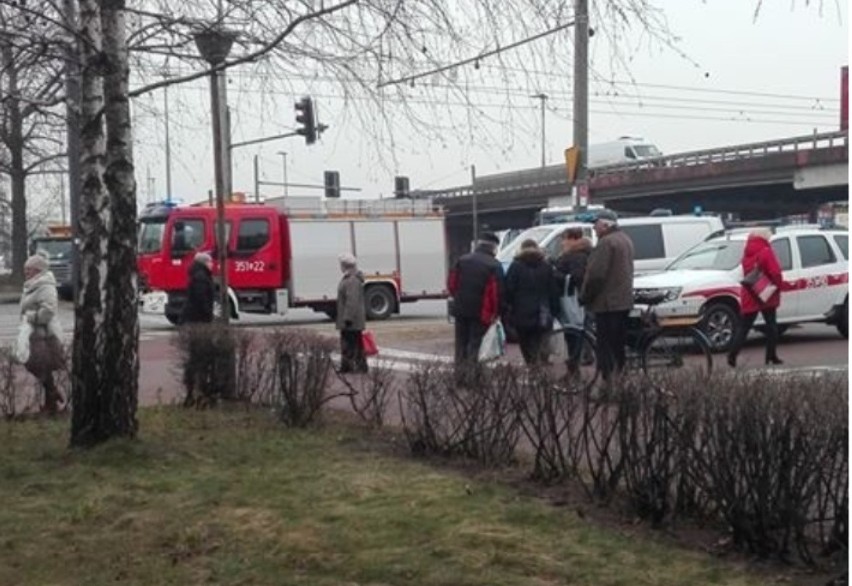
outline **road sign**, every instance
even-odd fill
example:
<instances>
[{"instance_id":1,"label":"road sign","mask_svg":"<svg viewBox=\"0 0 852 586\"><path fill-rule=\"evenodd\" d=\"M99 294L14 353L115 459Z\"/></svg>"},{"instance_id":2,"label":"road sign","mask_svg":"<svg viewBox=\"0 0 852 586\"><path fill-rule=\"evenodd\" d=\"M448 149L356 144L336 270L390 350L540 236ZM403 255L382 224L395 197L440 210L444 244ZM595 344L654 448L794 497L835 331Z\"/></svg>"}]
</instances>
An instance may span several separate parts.
<instances>
[{"instance_id":1,"label":"road sign","mask_svg":"<svg viewBox=\"0 0 852 586\"><path fill-rule=\"evenodd\" d=\"M579 148L575 146L567 148L564 152L567 176L569 184L573 184L576 178L579 159Z\"/></svg>"}]
</instances>

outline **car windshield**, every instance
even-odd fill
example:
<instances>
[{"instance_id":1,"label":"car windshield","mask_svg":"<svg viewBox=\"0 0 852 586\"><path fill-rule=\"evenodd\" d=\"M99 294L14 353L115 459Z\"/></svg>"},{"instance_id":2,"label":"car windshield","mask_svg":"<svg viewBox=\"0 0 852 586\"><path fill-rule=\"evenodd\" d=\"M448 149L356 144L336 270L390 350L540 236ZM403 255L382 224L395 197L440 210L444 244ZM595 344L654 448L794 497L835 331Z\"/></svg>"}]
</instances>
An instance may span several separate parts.
<instances>
[{"instance_id":1,"label":"car windshield","mask_svg":"<svg viewBox=\"0 0 852 586\"><path fill-rule=\"evenodd\" d=\"M551 227L547 227L543 226L541 227L533 228L526 231L517 236L510 244L499 252L498 259L502 262L509 262L513 260L524 240L531 239L535 240L537 244L541 245L544 240L555 230Z\"/></svg>"},{"instance_id":2,"label":"car windshield","mask_svg":"<svg viewBox=\"0 0 852 586\"><path fill-rule=\"evenodd\" d=\"M35 251L50 260L60 260L70 258L72 249L72 241L69 239L60 239L56 240L51 239L37 240L35 243Z\"/></svg>"},{"instance_id":3,"label":"car windshield","mask_svg":"<svg viewBox=\"0 0 852 586\"><path fill-rule=\"evenodd\" d=\"M162 245L163 235L166 222L166 217L147 219L140 223L138 250L139 254L148 254L160 252Z\"/></svg>"},{"instance_id":4,"label":"car windshield","mask_svg":"<svg viewBox=\"0 0 852 586\"><path fill-rule=\"evenodd\" d=\"M639 158L649 158L662 156L660 152L655 146L651 145L634 145L633 148L634 151Z\"/></svg>"},{"instance_id":5,"label":"car windshield","mask_svg":"<svg viewBox=\"0 0 852 586\"><path fill-rule=\"evenodd\" d=\"M722 240L701 243L686 252L669 265L668 270L733 270L741 261L745 244L745 240Z\"/></svg>"}]
</instances>

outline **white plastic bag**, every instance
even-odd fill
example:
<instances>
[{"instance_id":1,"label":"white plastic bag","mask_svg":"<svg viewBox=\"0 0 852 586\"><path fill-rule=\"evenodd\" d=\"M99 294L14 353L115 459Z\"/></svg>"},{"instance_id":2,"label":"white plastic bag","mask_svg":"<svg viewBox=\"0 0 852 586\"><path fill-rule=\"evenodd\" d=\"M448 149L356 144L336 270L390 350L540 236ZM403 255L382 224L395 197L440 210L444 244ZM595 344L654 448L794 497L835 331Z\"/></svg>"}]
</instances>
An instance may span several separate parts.
<instances>
[{"instance_id":1,"label":"white plastic bag","mask_svg":"<svg viewBox=\"0 0 852 586\"><path fill-rule=\"evenodd\" d=\"M14 354L15 360L21 364L26 364L30 357L30 338L33 331L32 326L25 316L24 316L19 327L18 337L17 337Z\"/></svg>"},{"instance_id":2,"label":"white plastic bag","mask_svg":"<svg viewBox=\"0 0 852 586\"><path fill-rule=\"evenodd\" d=\"M576 329L583 329L585 320L585 311L579 302L577 291L575 290L574 294L570 295L568 293L570 282L570 275L565 277L565 284L562 295L560 299L560 306L561 310L560 321L564 327L568 327Z\"/></svg>"},{"instance_id":3,"label":"white plastic bag","mask_svg":"<svg viewBox=\"0 0 852 586\"><path fill-rule=\"evenodd\" d=\"M495 360L501 357L505 354L505 342L506 338L504 328L501 321L498 319L487 330L481 342L478 354L478 361L485 362Z\"/></svg>"}]
</instances>

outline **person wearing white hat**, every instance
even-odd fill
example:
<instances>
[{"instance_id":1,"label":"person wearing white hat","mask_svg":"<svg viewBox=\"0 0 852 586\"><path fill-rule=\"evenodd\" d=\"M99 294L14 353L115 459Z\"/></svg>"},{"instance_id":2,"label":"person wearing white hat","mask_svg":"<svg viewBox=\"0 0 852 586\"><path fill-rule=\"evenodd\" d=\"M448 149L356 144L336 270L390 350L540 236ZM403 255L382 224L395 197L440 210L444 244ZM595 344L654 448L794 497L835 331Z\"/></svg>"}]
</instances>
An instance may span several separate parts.
<instances>
[{"instance_id":1,"label":"person wearing white hat","mask_svg":"<svg viewBox=\"0 0 852 586\"><path fill-rule=\"evenodd\" d=\"M363 281L363 275L358 271L356 258L348 253L344 253L339 256L340 267L343 275L338 287L337 302L336 328L340 331L341 341L341 373L353 372L367 373L368 369L362 338L366 323L366 312Z\"/></svg>"}]
</instances>

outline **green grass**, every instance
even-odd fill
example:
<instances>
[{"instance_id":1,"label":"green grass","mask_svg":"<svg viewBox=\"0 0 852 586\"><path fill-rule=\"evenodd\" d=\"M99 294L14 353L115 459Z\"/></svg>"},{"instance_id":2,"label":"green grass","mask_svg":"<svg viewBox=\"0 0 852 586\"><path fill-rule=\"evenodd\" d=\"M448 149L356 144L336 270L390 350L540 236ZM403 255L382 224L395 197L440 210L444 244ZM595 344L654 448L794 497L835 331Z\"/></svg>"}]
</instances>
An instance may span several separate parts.
<instances>
[{"instance_id":1,"label":"green grass","mask_svg":"<svg viewBox=\"0 0 852 586\"><path fill-rule=\"evenodd\" d=\"M323 430L297 431L283 429L262 413L188 412L163 408L142 411L140 441L112 443L84 453L67 450L67 421L0 424L0 584L147 584L459 585L748 585L762 582L739 567L646 539L635 540L588 524L572 513L517 494L505 487L483 483L418 462L389 457L364 448L357 429L329 427Z\"/></svg>"}]
</instances>

